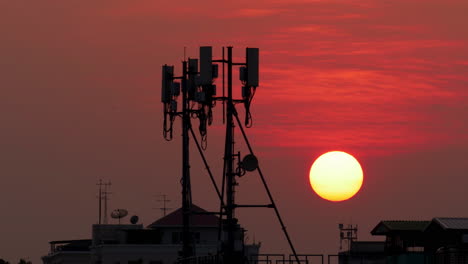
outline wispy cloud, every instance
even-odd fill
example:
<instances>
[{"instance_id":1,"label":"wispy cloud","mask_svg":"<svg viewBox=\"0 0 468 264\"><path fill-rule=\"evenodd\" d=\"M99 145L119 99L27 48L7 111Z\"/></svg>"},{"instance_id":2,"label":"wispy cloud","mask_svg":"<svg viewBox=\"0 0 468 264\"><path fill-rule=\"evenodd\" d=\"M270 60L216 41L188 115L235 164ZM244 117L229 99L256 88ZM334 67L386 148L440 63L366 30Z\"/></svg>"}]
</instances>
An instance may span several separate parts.
<instances>
[{"instance_id":1,"label":"wispy cloud","mask_svg":"<svg viewBox=\"0 0 468 264\"><path fill-rule=\"evenodd\" d=\"M263 9L257 8L244 8L234 12L233 13L232 15L228 15L228 17L263 17L275 15L281 13L286 12L286 10L284 9L269 9L261 8Z\"/></svg>"}]
</instances>

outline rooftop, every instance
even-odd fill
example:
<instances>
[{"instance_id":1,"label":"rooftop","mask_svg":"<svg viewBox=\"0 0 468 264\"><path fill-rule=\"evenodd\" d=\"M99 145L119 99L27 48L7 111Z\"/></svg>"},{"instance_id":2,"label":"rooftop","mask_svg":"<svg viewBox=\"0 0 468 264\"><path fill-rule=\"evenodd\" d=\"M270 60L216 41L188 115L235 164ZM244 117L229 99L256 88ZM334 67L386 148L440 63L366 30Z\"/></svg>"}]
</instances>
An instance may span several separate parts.
<instances>
[{"instance_id":1,"label":"rooftop","mask_svg":"<svg viewBox=\"0 0 468 264\"><path fill-rule=\"evenodd\" d=\"M381 221L371 232L372 235L385 235L391 232L422 232L428 227L431 222L432 221L415 221L387 220L385 221Z\"/></svg>"},{"instance_id":2,"label":"rooftop","mask_svg":"<svg viewBox=\"0 0 468 264\"><path fill-rule=\"evenodd\" d=\"M157 220L148 226L148 228L164 227L173 226L183 226L183 216L182 207L171 213ZM199 226L212 227L217 227L219 223L219 218L216 216L208 214L192 214L190 223L192 226L196 226L201 227ZM192 205L192 212L199 213L208 213L207 211L193 204Z\"/></svg>"},{"instance_id":3,"label":"rooftop","mask_svg":"<svg viewBox=\"0 0 468 264\"><path fill-rule=\"evenodd\" d=\"M434 222L441 226L443 229L448 230L468 230L468 218L434 218L433 221Z\"/></svg>"}]
</instances>

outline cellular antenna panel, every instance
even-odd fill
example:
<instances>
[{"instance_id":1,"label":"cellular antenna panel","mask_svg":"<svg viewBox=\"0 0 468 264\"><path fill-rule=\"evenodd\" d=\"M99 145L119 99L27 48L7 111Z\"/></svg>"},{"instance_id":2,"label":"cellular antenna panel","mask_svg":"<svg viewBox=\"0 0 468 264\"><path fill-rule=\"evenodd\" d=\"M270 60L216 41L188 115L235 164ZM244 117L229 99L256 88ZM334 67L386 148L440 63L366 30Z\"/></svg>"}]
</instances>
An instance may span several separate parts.
<instances>
[{"instance_id":1,"label":"cellular antenna panel","mask_svg":"<svg viewBox=\"0 0 468 264\"><path fill-rule=\"evenodd\" d=\"M213 75L212 70L213 72L212 59L212 47L206 46L208 47L200 47L200 84L203 85L208 85L212 84Z\"/></svg>"},{"instance_id":2,"label":"cellular antenna panel","mask_svg":"<svg viewBox=\"0 0 468 264\"><path fill-rule=\"evenodd\" d=\"M170 102L171 98L171 94L173 87L173 82L174 66L171 66L166 65L162 66L162 89L161 102L165 103Z\"/></svg>"},{"instance_id":3,"label":"cellular antenna panel","mask_svg":"<svg viewBox=\"0 0 468 264\"><path fill-rule=\"evenodd\" d=\"M258 87L259 83L259 49L257 48L247 48L246 51L247 77L247 83L246 81L247 86L254 87Z\"/></svg>"}]
</instances>

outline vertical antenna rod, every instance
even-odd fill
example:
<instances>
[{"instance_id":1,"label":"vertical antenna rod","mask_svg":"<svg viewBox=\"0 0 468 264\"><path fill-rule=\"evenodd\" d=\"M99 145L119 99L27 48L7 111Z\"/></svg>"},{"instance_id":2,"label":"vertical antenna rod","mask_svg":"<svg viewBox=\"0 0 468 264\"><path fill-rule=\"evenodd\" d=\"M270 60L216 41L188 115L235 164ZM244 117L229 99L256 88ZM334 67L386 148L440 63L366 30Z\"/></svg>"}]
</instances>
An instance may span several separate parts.
<instances>
[{"instance_id":1,"label":"vertical antenna rod","mask_svg":"<svg viewBox=\"0 0 468 264\"><path fill-rule=\"evenodd\" d=\"M190 116L188 112L188 102L187 97L188 93L187 84L187 61L183 61L183 65L182 88L182 123L183 129L182 138L182 149L183 155L182 164L183 168L182 183L182 200L183 222L182 238L183 242L182 256L184 260L185 260L192 256L191 240L190 233L190 221L191 199L190 176L189 153L189 134L188 134L190 126Z\"/></svg>"},{"instance_id":2,"label":"vertical antenna rod","mask_svg":"<svg viewBox=\"0 0 468 264\"><path fill-rule=\"evenodd\" d=\"M108 187L111 186L111 182L110 181L106 183L103 183L104 186L103 197L102 197L104 201L104 219L103 223L106 224L108 224L108 204L109 197L108 195L112 193L108 191Z\"/></svg>"},{"instance_id":3,"label":"vertical antenna rod","mask_svg":"<svg viewBox=\"0 0 468 264\"><path fill-rule=\"evenodd\" d=\"M160 194L162 195L157 195L158 197L162 197L162 199L159 199L156 201L164 203L163 204L163 207L159 208L155 208L155 209L159 209L163 212L163 216L166 216L167 212L168 209L172 209L173 208L168 208L166 205L166 203L172 201L167 199L167 195L165 194Z\"/></svg>"},{"instance_id":4,"label":"vertical antenna rod","mask_svg":"<svg viewBox=\"0 0 468 264\"><path fill-rule=\"evenodd\" d=\"M100 226L102 217L101 215L102 209L102 185L103 187L102 179L100 179L98 183L96 185L100 186L99 187L99 191L98 202L99 200L98 205L99 203L98 210L99 210L98 215L98 223Z\"/></svg>"},{"instance_id":5,"label":"vertical antenna rod","mask_svg":"<svg viewBox=\"0 0 468 264\"><path fill-rule=\"evenodd\" d=\"M233 64L232 57L232 47L227 47L228 55L227 61L228 66L227 73L228 71L227 90L227 101L226 124L226 132L225 153L224 158L226 166L226 220L227 238L226 259L226 263L234 263L235 259L234 255L235 225L236 225L234 217L234 189L235 181L233 167L233 139L234 135L233 112L232 83L232 68Z\"/></svg>"}]
</instances>

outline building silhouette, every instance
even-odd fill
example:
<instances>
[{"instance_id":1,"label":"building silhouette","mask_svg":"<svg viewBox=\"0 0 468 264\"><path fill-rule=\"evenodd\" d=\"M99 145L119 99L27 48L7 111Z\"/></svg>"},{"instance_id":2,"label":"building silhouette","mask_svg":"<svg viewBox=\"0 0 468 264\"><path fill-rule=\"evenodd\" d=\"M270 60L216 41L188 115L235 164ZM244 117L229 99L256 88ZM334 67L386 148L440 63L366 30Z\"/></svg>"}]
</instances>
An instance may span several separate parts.
<instances>
[{"instance_id":1,"label":"building silhouette","mask_svg":"<svg viewBox=\"0 0 468 264\"><path fill-rule=\"evenodd\" d=\"M182 245L182 209L179 209L155 221L145 228L140 224L97 224L92 226L92 239L76 240L50 241L50 252L42 258L44 264L79 264L83 263L104 264L175 264L180 256ZM218 250L222 245L218 238L219 218L209 214L204 209L192 204L191 229L193 246L197 256L216 257ZM259 253L260 244L252 244L248 245L244 243L244 228L238 227L241 233L237 234L237 244L248 258Z\"/></svg>"},{"instance_id":2,"label":"building silhouette","mask_svg":"<svg viewBox=\"0 0 468 264\"><path fill-rule=\"evenodd\" d=\"M405 263L418 264L468 264L468 218L434 218L430 221L407 221L403 220L391 221L382 221L377 224L371 232L372 236L385 236L385 241L381 242L371 241L352 241L350 250L339 253L339 264L364 263L373 263L378 264L389 263L401 264Z\"/></svg>"}]
</instances>

